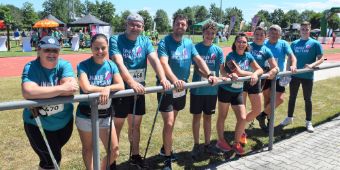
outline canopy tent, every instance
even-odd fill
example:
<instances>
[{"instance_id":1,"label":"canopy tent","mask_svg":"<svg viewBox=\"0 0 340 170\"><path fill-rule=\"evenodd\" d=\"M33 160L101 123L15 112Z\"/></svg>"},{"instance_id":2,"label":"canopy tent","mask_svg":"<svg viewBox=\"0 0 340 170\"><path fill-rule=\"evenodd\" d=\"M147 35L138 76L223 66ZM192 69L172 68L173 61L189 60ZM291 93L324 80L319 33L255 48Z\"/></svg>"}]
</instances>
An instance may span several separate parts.
<instances>
[{"instance_id":1,"label":"canopy tent","mask_svg":"<svg viewBox=\"0 0 340 170\"><path fill-rule=\"evenodd\" d=\"M66 25L66 24L58 19L54 16L50 14L49 15L44 18L44 19L48 19L56 22L59 24L59 27L62 27Z\"/></svg>"},{"instance_id":2,"label":"canopy tent","mask_svg":"<svg viewBox=\"0 0 340 170\"><path fill-rule=\"evenodd\" d=\"M0 20L0 29L5 29L6 27L4 20Z\"/></svg>"},{"instance_id":3,"label":"canopy tent","mask_svg":"<svg viewBox=\"0 0 340 170\"><path fill-rule=\"evenodd\" d=\"M48 19L45 19L37 21L34 25L33 28L54 28L59 26L60 25L56 22Z\"/></svg>"},{"instance_id":4,"label":"canopy tent","mask_svg":"<svg viewBox=\"0 0 340 170\"><path fill-rule=\"evenodd\" d=\"M191 26L194 28L202 28L206 23L211 22L215 22L217 24L218 28L219 28L223 29L224 27L224 25L219 23L217 23L211 19L207 19L207 20L197 23Z\"/></svg>"},{"instance_id":5,"label":"canopy tent","mask_svg":"<svg viewBox=\"0 0 340 170\"><path fill-rule=\"evenodd\" d=\"M78 27L92 25L106 26L110 26L110 24L100 20L94 16L90 14L87 15L77 20L67 24L68 26L75 27L80 26Z\"/></svg>"}]
</instances>

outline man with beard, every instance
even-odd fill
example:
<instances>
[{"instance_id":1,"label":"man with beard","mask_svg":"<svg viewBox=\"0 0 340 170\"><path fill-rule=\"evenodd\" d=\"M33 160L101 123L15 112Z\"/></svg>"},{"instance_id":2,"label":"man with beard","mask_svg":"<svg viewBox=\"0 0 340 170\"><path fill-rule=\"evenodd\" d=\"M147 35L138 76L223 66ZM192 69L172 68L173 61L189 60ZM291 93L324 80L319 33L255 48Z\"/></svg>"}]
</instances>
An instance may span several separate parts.
<instances>
[{"instance_id":1,"label":"man with beard","mask_svg":"<svg viewBox=\"0 0 340 170\"><path fill-rule=\"evenodd\" d=\"M165 156L164 169L170 170L172 169L171 162L174 158L171 151L172 145L172 135L177 113L185 107L186 97L186 90L184 90L184 86L189 76L191 63L194 61L202 73L203 76L207 78L209 82L213 84L217 82L217 79L210 71L204 60L200 57L191 40L183 37L184 34L188 26L188 19L183 15L178 14L173 18L173 32L162 39L159 44L157 52L165 72L166 76L175 86L177 90L163 94L162 100L160 100L161 94L158 92L158 99L160 103L160 111L161 111L164 124L163 129L163 147L161 148L160 155ZM158 79L157 83L161 82Z\"/></svg>"}]
</instances>

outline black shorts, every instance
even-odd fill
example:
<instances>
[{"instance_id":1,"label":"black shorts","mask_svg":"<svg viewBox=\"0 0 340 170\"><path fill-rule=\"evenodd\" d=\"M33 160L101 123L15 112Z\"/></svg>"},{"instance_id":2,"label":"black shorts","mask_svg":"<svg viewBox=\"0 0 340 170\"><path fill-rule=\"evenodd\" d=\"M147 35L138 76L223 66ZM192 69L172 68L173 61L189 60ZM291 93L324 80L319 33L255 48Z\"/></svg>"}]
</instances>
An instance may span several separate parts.
<instances>
[{"instance_id":1,"label":"black shorts","mask_svg":"<svg viewBox=\"0 0 340 170\"><path fill-rule=\"evenodd\" d=\"M41 168L48 169L53 169L54 167L52 160L50 156L46 145L40 132L38 127L34 125L26 123L24 123L24 128L27 136L29 140L30 144L33 149L37 154L38 155L40 160L39 165ZM47 139L50 147L55 158L58 164L60 164L61 158L62 157L61 152L62 147L65 145L70 138L73 130L73 117L66 126L61 129L54 131L50 131L44 130Z\"/></svg>"},{"instance_id":2,"label":"black shorts","mask_svg":"<svg viewBox=\"0 0 340 170\"><path fill-rule=\"evenodd\" d=\"M285 91L285 87L284 86L280 86L279 81L279 79L277 79L276 82L276 92L284 93ZM265 90L271 88L271 80L266 80L264 84L263 90Z\"/></svg>"},{"instance_id":3,"label":"black shorts","mask_svg":"<svg viewBox=\"0 0 340 170\"><path fill-rule=\"evenodd\" d=\"M217 95L198 95L190 94L190 113L195 114L201 114L202 112L207 115L211 115L215 113L216 104L217 100Z\"/></svg>"},{"instance_id":4,"label":"black shorts","mask_svg":"<svg viewBox=\"0 0 340 170\"><path fill-rule=\"evenodd\" d=\"M186 101L186 94L183 96L177 98L173 98L173 96L172 94L168 94L164 93L159 109L159 111L164 112L170 112L174 110L179 111L183 109L184 109ZM160 101L160 99L161 93L157 93L157 98L159 103Z\"/></svg>"},{"instance_id":5,"label":"black shorts","mask_svg":"<svg viewBox=\"0 0 340 170\"><path fill-rule=\"evenodd\" d=\"M265 79L261 80L259 79L255 85L251 86L249 81L244 82L243 91L248 93L249 94L258 94L262 92L262 90L264 83Z\"/></svg>"},{"instance_id":6,"label":"black shorts","mask_svg":"<svg viewBox=\"0 0 340 170\"><path fill-rule=\"evenodd\" d=\"M227 103L231 103L231 105L241 105L245 104L243 102L243 92L231 92L224 89L220 87L219 86L218 93L218 99L220 102Z\"/></svg>"},{"instance_id":7,"label":"black shorts","mask_svg":"<svg viewBox=\"0 0 340 170\"><path fill-rule=\"evenodd\" d=\"M115 111L115 116L113 117L120 118L125 118L129 115L127 114L133 114L134 100L134 96L128 96L130 97L125 97L114 99L113 99ZM137 95L136 106L135 115L144 115L145 113L145 96L143 95Z\"/></svg>"}]
</instances>

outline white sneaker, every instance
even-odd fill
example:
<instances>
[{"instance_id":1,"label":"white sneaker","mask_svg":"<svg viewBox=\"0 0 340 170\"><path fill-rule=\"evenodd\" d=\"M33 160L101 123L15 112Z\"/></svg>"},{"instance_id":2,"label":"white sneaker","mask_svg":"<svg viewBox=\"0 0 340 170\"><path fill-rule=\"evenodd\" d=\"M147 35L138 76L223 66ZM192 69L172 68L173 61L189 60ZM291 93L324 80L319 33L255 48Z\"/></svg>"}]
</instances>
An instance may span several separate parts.
<instances>
[{"instance_id":1,"label":"white sneaker","mask_svg":"<svg viewBox=\"0 0 340 170\"><path fill-rule=\"evenodd\" d=\"M313 133L314 132L314 128L311 121L306 121L306 128L308 132Z\"/></svg>"},{"instance_id":2,"label":"white sneaker","mask_svg":"<svg viewBox=\"0 0 340 170\"><path fill-rule=\"evenodd\" d=\"M292 123L293 121L293 117L287 117L279 124L282 126L286 126Z\"/></svg>"}]
</instances>

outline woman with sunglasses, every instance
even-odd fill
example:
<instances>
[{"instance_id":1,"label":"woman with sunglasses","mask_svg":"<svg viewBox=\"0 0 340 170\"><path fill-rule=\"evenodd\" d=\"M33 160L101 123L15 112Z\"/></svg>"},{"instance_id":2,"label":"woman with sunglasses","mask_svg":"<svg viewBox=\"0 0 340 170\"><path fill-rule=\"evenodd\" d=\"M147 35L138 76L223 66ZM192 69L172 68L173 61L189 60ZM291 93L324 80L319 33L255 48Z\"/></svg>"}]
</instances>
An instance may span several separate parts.
<instances>
[{"instance_id":1,"label":"woman with sunglasses","mask_svg":"<svg viewBox=\"0 0 340 170\"><path fill-rule=\"evenodd\" d=\"M234 82L231 84L224 84L219 87L218 92L218 111L217 125L216 125L218 136L218 140L216 144L216 147L226 152L233 150L239 155L243 155L245 152L240 142L241 137L244 131L245 126L246 122L246 110L243 101L242 90L243 92L243 82ZM221 65L220 71L223 77L230 78L233 80L237 80L238 77L246 76L250 76L250 85L255 85L258 80L258 77L264 72L261 68L256 62L253 57L248 51L248 39L245 34L241 33L236 36L234 42L232 46L232 51L226 56L224 69ZM235 134L233 146L231 148L230 146L224 137L224 123L227 116L230 104L235 114L237 119L235 130ZM254 69L254 72L250 71Z\"/></svg>"},{"instance_id":2,"label":"woman with sunglasses","mask_svg":"<svg viewBox=\"0 0 340 170\"><path fill-rule=\"evenodd\" d=\"M115 169L116 166L115 161L118 156L118 141L115 128L114 128L112 117L113 111L112 100L109 98L110 92L115 91L123 90L124 86L122 78L119 73L117 65L108 59L108 38L103 34L97 34L91 38L91 46L92 56L89 58L79 63L77 67L80 90L80 94L96 93L100 93L98 109L99 119L99 136L106 150L111 151L109 157L110 157L109 164L111 169ZM87 169L91 169L93 166L92 154L93 155L92 145L91 110L90 106L88 102L80 102L77 109L76 116L76 123L82 144L82 152L85 165ZM106 169L107 164L107 157L103 157L101 170ZM111 139L108 137L111 136Z\"/></svg>"},{"instance_id":3,"label":"woman with sunglasses","mask_svg":"<svg viewBox=\"0 0 340 170\"><path fill-rule=\"evenodd\" d=\"M71 64L63 59L59 59L60 46L57 38L46 36L41 39L38 45L37 54L38 56L36 60L32 61L25 65L22 75L22 94L25 99L45 99L60 96L69 96L74 94L78 89L78 85L74 77L74 73ZM24 127L26 134L33 149L38 155L40 160L38 169L57 169L53 162L55 161L59 166L61 159L61 149L70 138L73 128L73 105L70 103L62 103L64 104L50 105L32 109L25 108L23 112ZM48 142L48 146L45 143L42 135L46 136ZM39 130L42 126L45 134L41 134ZM50 155L47 148L49 146L53 154ZM38 124L38 123L40 119L41 125ZM55 157L53 161L51 157Z\"/></svg>"}]
</instances>

